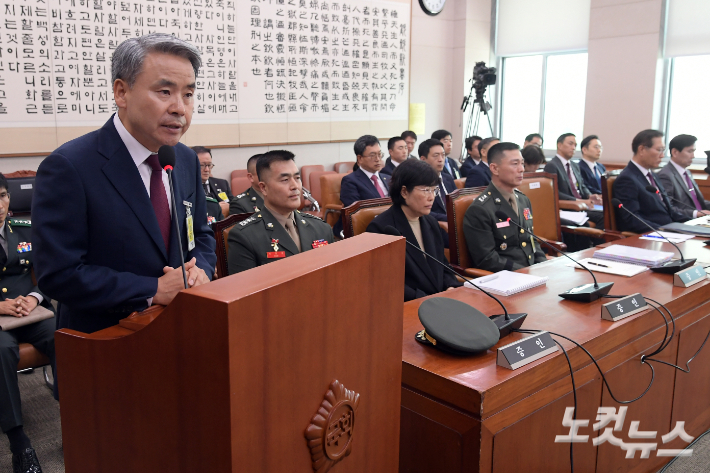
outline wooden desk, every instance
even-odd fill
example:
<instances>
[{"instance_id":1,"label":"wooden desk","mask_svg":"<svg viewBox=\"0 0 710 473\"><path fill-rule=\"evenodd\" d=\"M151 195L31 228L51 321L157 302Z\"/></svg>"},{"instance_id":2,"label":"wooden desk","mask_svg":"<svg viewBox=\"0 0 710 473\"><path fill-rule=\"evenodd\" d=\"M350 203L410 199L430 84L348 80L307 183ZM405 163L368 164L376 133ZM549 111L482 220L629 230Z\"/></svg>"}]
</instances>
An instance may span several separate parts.
<instances>
[{"instance_id":1,"label":"wooden desk","mask_svg":"<svg viewBox=\"0 0 710 473\"><path fill-rule=\"evenodd\" d=\"M556 435L568 434L569 430L561 425L566 406L573 406L569 370L564 355L560 351L514 371L497 366L495 348L523 337L514 333L483 355L458 358L415 342L414 334L422 328L416 313L422 299L406 303L404 311L400 472L569 472L569 444L553 443ZM565 301L556 295L569 288L590 281L588 273L565 266L570 261L559 257L523 271L550 278L547 285L502 299L509 312L528 312L523 328L551 330L569 337L582 344L596 358L618 400L628 400L641 395L651 378L651 370L640 362L640 356L658 347L666 328L658 311L648 310L614 323L600 319L602 300L587 304ZM629 405L622 431L613 433L626 442L659 442L658 448L683 448L686 444L679 439L664 445L660 437L675 427L676 420L685 421L686 432L695 437L710 427L710 346L706 348L691 364L691 374L685 374L665 365L655 364L655 382L644 398ZM657 358L683 366L699 347L710 328L710 292L707 281L688 288L673 287L672 276L647 272L631 278L596 273L599 282L615 282L610 294L625 295L639 292L668 306L676 319L676 332L669 346ZM598 434L592 430L598 406L619 407L602 386L601 377L589 358L570 342L559 339L571 357L577 390L579 419L590 419L588 427L579 428L580 435L590 435L589 442L574 444L575 472L655 471L670 459L652 455L647 459L624 459L626 452L607 443L594 448L590 440ZM444 295L471 304L489 316L501 312L499 305L476 290L461 287ZM710 262L710 251L694 239L681 245L687 256ZM629 424L640 420L639 430L659 432L655 440L633 440L628 438ZM672 245L632 238L613 243L654 247L671 251ZM579 258L592 256L593 249L574 254Z\"/></svg>"}]
</instances>

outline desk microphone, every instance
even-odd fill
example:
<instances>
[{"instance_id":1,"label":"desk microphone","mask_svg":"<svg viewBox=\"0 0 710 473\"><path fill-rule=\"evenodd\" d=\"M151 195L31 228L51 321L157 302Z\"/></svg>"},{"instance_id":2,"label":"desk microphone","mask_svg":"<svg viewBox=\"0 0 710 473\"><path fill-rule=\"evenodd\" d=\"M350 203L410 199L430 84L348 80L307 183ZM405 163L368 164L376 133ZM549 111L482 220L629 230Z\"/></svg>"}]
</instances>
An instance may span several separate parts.
<instances>
[{"instance_id":1,"label":"desk microphone","mask_svg":"<svg viewBox=\"0 0 710 473\"><path fill-rule=\"evenodd\" d=\"M559 252L582 268L588 271L594 280L594 284L585 284L570 289L558 295L565 299L583 302L592 302L608 294L614 283L598 283L592 271L568 255L564 252ZM499 210L495 212L496 217L502 220L513 224L519 228L525 230L522 226L511 220L503 211ZM556 251L560 251L543 239L535 235L528 230L528 233L541 243Z\"/></svg>"},{"instance_id":2,"label":"desk microphone","mask_svg":"<svg viewBox=\"0 0 710 473\"><path fill-rule=\"evenodd\" d=\"M173 184L172 173L176 160L175 151L173 147L166 145L159 147L158 156L160 166L164 169L168 176L169 180L170 191L172 206L172 220L173 220L177 236L179 250L181 254L181 263L185 290L188 286L185 267L182 255L182 247L180 231L178 221Z\"/></svg>"},{"instance_id":3,"label":"desk microphone","mask_svg":"<svg viewBox=\"0 0 710 473\"><path fill-rule=\"evenodd\" d=\"M304 187L302 187L302 191L303 195L304 198L312 203L314 208L316 212L320 212L320 208L318 202L314 198L308 189Z\"/></svg>"},{"instance_id":4,"label":"desk microphone","mask_svg":"<svg viewBox=\"0 0 710 473\"><path fill-rule=\"evenodd\" d=\"M500 338L505 337L515 329L519 329L526 317L528 313L521 313L509 314L503 303L497 298L477 285L469 278L458 273L447 265L438 260L422 249L405 239L406 243L422 253L456 276L459 276L488 296L496 301L500 305L505 314L495 315L489 318L498 327L500 334ZM402 237L402 234L394 227L388 224L384 230L386 234Z\"/></svg>"},{"instance_id":5,"label":"desk microphone","mask_svg":"<svg viewBox=\"0 0 710 473\"><path fill-rule=\"evenodd\" d=\"M651 193L664 196L673 201L693 210L698 210L693 206L692 206L673 197L665 193L661 193L659 189L651 185L647 185L646 190Z\"/></svg>"},{"instance_id":6,"label":"desk microphone","mask_svg":"<svg viewBox=\"0 0 710 473\"><path fill-rule=\"evenodd\" d=\"M662 273L673 274L694 265L697 259L691 259L685 260L679 247L659 231L655 229L641 218L626 208L619 199L614 198L612 201L612 205L624 210L635 218L641 222L651 230L651 232L655 232L675 247L680 256L680 261L674 260L668 262L658 267L649 267L651 271Z\"/></svg>"}]
</instances>

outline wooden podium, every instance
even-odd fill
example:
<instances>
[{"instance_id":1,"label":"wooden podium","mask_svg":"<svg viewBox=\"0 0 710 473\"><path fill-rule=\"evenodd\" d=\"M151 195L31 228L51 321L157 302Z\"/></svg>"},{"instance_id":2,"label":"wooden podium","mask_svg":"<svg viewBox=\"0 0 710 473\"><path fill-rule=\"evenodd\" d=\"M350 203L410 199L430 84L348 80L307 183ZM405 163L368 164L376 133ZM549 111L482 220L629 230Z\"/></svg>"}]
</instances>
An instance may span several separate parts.
<instances>
[{"instance_id":1,"label":"wooden podium","mask_svg":"<svg viewBox=\"0 0 710 473\"><path fill-rule=\"evenodd\" d=\"M336 472L396 472L398 465L402 340L402 297L404 281L405 240L401 238L368 233L181 292L165 309L156 307L122 320L119 325L91 334L62 329L55 334L65 462L68 473L212 472L325 472L337 463Z\"/></svg>"}]
</instances>

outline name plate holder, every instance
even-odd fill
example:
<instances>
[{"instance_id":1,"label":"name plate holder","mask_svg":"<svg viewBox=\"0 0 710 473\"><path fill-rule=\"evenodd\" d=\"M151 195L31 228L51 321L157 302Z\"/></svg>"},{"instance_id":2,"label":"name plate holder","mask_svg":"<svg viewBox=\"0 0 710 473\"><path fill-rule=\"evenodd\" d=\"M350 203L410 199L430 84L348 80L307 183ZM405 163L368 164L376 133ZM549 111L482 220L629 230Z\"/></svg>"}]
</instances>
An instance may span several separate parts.
<instances>
[{"instance_id":1,"label":"name plate holder","mask_svg":"<svg viewBox=\"0 0 710 473\"><path fill-rule=\"evenodd\" d=\"M674 286L681 287L688 287L703 281L707 278L707 274L704 268L700 265L696 265L691 267L684 270L678 272L674 274Z\"/></svg>"},{"instance_id":2,"label":"name plate holder","mask_svg":"<svg viewBox=\"0 0 710 473\"><path fill-rule=\"evenodd\" d=\"M608 320L614 322L625 318L645 310L649 308L648 304L640 293L636 293L613 301L602 305L601 312L601 319Z\"/></svg>"},{"instance_id":3,"label":"name plate holder","mask_svg":"<svg viewBox=\"0 0 710 473\"><path fill-rule=\"evenodd\" d=\"M548 332L544 331L521 339L497 349L497 365L509 369L514 370L530 363L558 350L558 347Z\"/></svg>"}]
</instances>

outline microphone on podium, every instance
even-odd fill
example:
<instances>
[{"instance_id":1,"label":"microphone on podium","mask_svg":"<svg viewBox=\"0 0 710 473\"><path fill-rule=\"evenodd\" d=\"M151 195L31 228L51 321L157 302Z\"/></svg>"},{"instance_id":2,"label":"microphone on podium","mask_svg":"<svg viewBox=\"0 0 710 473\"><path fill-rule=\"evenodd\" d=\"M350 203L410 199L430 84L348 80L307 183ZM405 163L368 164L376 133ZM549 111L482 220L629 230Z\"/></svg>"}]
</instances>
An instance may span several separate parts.
<instances>
[{"instance_id":1,"label":"microphone on podium","mask_svg":"<svg viewBox=\"0 0 710 473\"><path fill-rule=\"evenodd\" d=\"M158 155L159 165L165 170L168 175L172 208L172 217L178 241L178 245L181 256L181 264L185 289L188 288L184 259L182 256L182 245L180 231L177 214L172 176L172 172L176 162L175 150L172 146L164 145L159 148Z\"/></svg>"},{"instance_id":2,"label":"microphone on podium","mask_svg":"<svg viewBox=\"0 0 710 473\"><path fill-rule=\"evenodd\" d=\"M651 193L659 195L662 195L673 201L686 207L693 210L697 210L695 207L690 205L675 198L665 193L660 192L660 189L657 188L651 185L647 185L646 190Z\"/></svg>"},{"instance_id":3,"label":"microphone on podium","mask_svg":"<svg viewBox=\"0 0 710 473\"><path fill-rule=\"evenodd\" d=\"M521 313L509 314L503 303L497 298L477 285L469 278L460 274L425 251L405 239L406 243L424 254L428 258L442 266L446 270L452 273L456 276L459 276L488 296L496 301L500 305L505 314L494 315L489 318L498 327L500 334L500 338L505 337L515 329L520 329L528 313ZM385 233L394 236L403 236L395 227L389 225L385 227Z\"/></svg>"},{"instance_id":4,"label":"microphone on podium","mask_svg":"<svg viewBox=\"0 0 710 473\"><path fill-rule=\"evenodd\" d=\"M592 302L608 294L614 283L598 283L592 271L565 253L564 251L560 253L582 268L588 271L594 280L594 284L587 284L578 286L570 289L558 295L565 299L583 302ZM495 212L496 217L502 220L513 224L519 228L526 230L516 222L513 221L503 212L499 210ZM527 230L530 235L540 242L556 251L560 251L543 239L535 235L531 231Z\"/></svg>"},{"instance_id":5,"label":"microphone on podium","mask_svg":"<svg viewBox=\"0 0 710 473\"><path fill-rule=\"evenodd\" d=\"M657 267L649 267L651 271L662 273L673 274L694 265L696 261L696 258L685 260L679 247L659 231L654 228L641 218L626 208L619 199L612 199L612 204L618 208L622 209L648 227L652 232L656 232L663 238L675 247L680 256L680 261L676 260L672 260Z\"/></svg>"}]
</instances>

